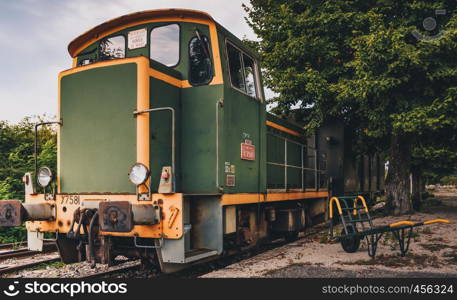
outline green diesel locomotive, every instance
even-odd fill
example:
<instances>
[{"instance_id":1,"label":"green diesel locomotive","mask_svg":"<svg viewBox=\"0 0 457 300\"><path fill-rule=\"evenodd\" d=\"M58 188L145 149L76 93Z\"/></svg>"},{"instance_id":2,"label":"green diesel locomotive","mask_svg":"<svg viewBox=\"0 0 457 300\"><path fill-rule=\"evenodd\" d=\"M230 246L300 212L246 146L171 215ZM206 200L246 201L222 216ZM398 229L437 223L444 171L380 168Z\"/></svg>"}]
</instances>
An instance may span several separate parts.
<instances>
[{"instance_id":1,"label":"green diesel locomotive","mask_svg":"<svg viewBox=\"0 0 457 300\"><path fill-rule=\"evenodd\" d=\"M69 44L68 50L73 59L73 67L59 74L58 121L58 166L56 171L41 165L24 176L26 201L10 200L0 202L0 226L16 226L26 221L30 249L39 250L43 248L44 233L52 233L63 262L68 263L85 260L95 263L112 264L117 256L135 257L160 266L163 272L172 272L198 262L255 246L263 241L280 237L294 239L300 231L325 217L329 183L340 194L350 183L357 192L361 187L354 181L344 183L346 173L356 174L355 165L344 158L344 131L341 126L323 127L316 135L306 136L301 126L267 113L258 56L208 14L194 10L170 9L146 11L127 15L106 22L84 33ZM376 178L370 190L379 189L382 181L378 165Z\"/></svg>"}]
</instances>

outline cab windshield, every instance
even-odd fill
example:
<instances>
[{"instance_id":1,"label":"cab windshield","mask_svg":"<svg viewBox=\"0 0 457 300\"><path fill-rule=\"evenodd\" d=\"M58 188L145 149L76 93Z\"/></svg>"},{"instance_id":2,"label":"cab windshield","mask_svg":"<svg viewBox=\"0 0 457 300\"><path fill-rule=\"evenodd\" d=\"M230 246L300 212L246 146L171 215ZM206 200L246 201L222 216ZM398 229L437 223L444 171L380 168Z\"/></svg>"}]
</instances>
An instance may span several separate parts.
<instances>
[{"instance_id":1,"label":"cab windshield","mask_svg":"<svg viewBox=\"0 0 457 300\"><path fill-rule=\"evenodd\" d=\"M121 35L109 38L103 39L100 43L99 47L100 53L100 60L105 60L114 59L125 58L125 37Z\"/></svg>"}]
</instances>

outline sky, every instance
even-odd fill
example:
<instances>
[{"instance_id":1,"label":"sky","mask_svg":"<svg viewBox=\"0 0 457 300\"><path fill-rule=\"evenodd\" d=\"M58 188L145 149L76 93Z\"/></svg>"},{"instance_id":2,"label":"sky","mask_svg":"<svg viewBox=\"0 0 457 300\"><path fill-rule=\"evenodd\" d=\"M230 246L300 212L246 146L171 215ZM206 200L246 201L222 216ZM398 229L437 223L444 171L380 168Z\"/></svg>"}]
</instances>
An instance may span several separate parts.
<instances>
[{"instance_id":1,"label":"sky","mask_svg":"<svg viewBox=\"0 0 457 300\"><path fill-rule=\"evenodd\" d=\"M211 14L214 19L240 38L246 37L255 40L255 35L243 19L246 15L242 7L242 3L248 4L248 0L168 0L164 1L152 0L0 0L0 119L15 123L27 116L41 115L46 114L51 118L57 114L57 79L58 73L71 67L72 60L67 50L68 43L82 33L99 24L125 14L145 10L163 8L184 8L201 10Z\"/></svg>"}]
</instances>

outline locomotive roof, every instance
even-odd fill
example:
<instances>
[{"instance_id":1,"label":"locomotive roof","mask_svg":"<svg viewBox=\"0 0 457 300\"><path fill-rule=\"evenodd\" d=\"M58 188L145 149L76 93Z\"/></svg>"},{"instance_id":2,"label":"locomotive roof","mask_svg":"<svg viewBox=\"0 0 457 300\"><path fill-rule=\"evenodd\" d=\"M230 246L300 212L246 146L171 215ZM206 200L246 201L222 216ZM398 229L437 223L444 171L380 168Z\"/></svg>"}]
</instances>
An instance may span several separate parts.
<instances>
[{"instance_id":1,"label":"locomotive roof","mask_svg":"<svg viewBox=\"0 0 457 300\"><path fill-rule=\"evenodd\" d=\"M157 9L155 10L148 10L129 14L109 20L87 31L70 42L68 49L70 56L75 57L80 52L80 48L90 41L101 37L101 35L105 34L121 26L134 23L162 18L180 18L185 19L187 18L205 20L215 22L213 18L207 13L198 10L182 9Z\"/></svg>"},{"instance_id":2,"label":"locomotive roof","mask_svg":"<svg viewBox=\"0 0 457 300\"><path fill-rule=\"evenodd\" d=\"M304 127L305 123L297 121L289 116L279 115L269 112L266 113L267 121L271 121L290 129L300 132L303 136L305 134Z\"/></svg>"}]
</instances>

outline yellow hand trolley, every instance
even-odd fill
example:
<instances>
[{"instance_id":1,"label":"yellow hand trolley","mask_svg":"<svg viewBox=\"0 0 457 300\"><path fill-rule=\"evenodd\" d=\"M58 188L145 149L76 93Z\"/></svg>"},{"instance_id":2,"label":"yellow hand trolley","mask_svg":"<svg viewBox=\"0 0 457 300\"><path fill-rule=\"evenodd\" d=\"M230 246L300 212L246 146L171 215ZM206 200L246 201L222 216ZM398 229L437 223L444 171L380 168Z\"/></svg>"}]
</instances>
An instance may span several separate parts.
<instances>
[{"instance_id":1,"label":"yellow hand trolley","mask_svg":"<svg viewBox=\"0 0 457 300\"><path fill-rule=\"evenodd\" d=\"M401 256L405 256L408 251L412 234L415 227L439 223L451 223L447 220L443 219L437 219L420 222L402 221L382 226L374 226L364 197L360 195L349 196L331 197L329 203L329 233L332 238L340 242L342 247L345 252L350 253L356 252L359 248L361 240L366 239L368 247L368 255L373 258L375 257L379 240L387 232L392 232L398 242ZM343 227L340 235L334 237L334 219L333 208L336 207Z\"/></svg>"}]
</instances>

